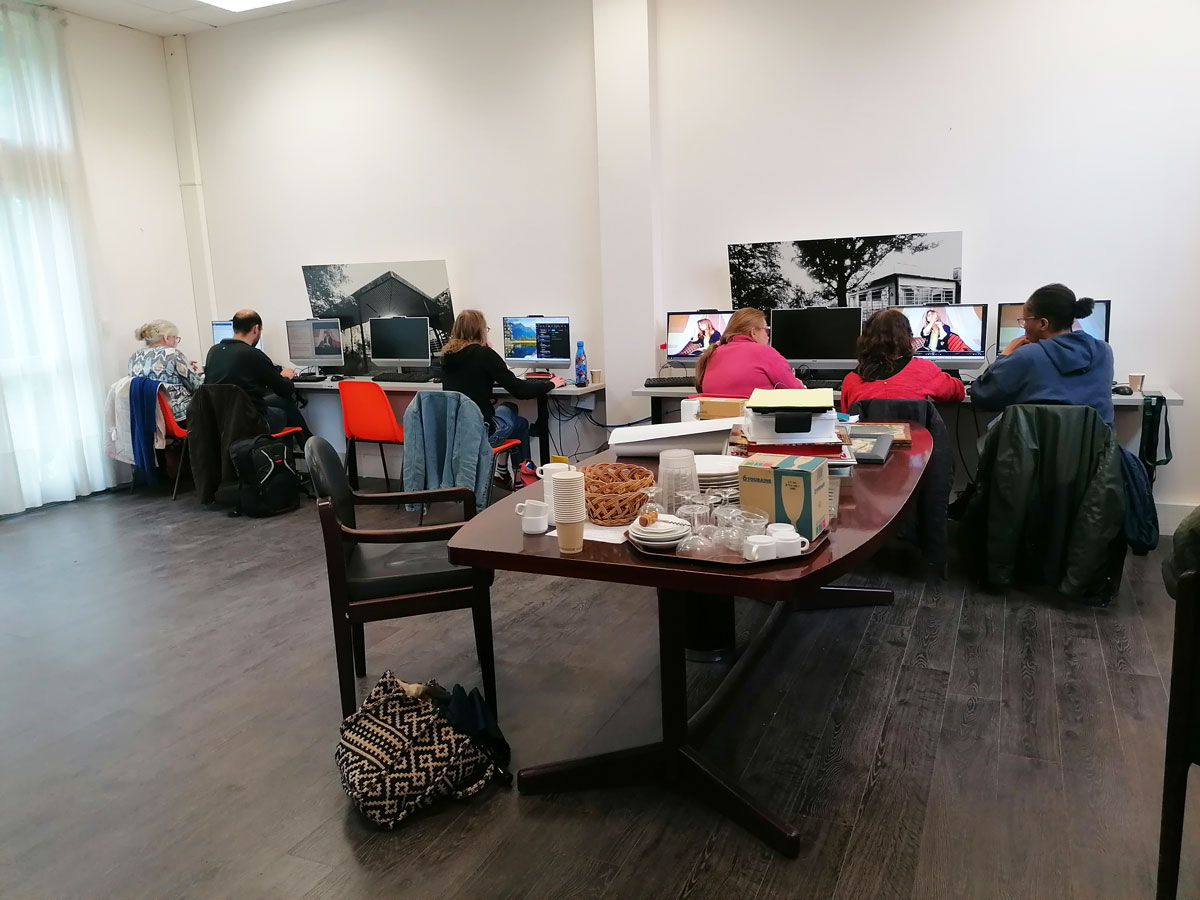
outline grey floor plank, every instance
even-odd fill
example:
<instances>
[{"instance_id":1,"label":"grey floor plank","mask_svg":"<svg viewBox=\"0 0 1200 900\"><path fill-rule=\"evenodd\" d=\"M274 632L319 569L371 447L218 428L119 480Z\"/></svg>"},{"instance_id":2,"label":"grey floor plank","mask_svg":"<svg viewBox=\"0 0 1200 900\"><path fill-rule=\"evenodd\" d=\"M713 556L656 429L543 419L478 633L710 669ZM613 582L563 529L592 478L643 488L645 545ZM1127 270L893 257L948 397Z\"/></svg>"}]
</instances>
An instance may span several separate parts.
<instances>
[{"instance_id":1,"label":"grey floor plank","mask_svg":"<svg viewBox=\"0 0 1200 900\"><path fill-rule=\"evenodd\" d=\"M937 669L919 669L905 666L899 674L895 695L884 725L834 897L839 898L910 898L918 865L928 797L942 715L945 705L948 674Z\"/></svg>"},{"instance_id":2,"label":"grey floor plank","mask_svg":"<svg viewBox=\"0 0 1200 900\"><path fill-rule=\"evenodd\" d=\"M1095 609L1095 613L1106 664L1111 672L1161 677L1144 623L1135 603L1130 589L1126 586L1109 608Z\"/></svg>"},{"instance_id":3,"label":"grey floor plank","mask_svg":"<svg viewBox=\"0 0 1200 900\"><path fill-rule=\"evenodd\" d=\"M833 895L853 826L809 817L789 819L801 835L801 851L795 860L776 855L772 858L766 876L754 900L825 900Z\"/></svg>"},{"instance_id":4,"label":"grey floor plank","mask_svg":"<svg viewBox=\"0 0 1200 900\"><path fill-rule=\"evenodd\" d=\"M1061 766L1057 763L1001 753L998 758L997 803L994 811L998 824L996 897L1017 900L1024 898L1067 898L1072 896L1070 875L1071 847L1067 832L1067 813Z\"/></svg>"},{"instance_id":5,"label":"grey floor plank","mask_svg":"<svg viewBox=\"0 0 1200 900\"><path fill-rule=\"evenodd\" d=\"M958 577L947 580L932 578L925 585L912 628L911 635L903 664L921 668L932 668L950 673L954 656L956 640L966 583Z\"/></svg>"},{"instance_id":6,"label":"grey floor plank","mask_svg":"<svg viewBox=\"0 0 1200 900\"><path fill-rule=\"evenodd\" d=\"M992 897L1000 865L995 849L1002 838L998 793L999 701L952 694L947 697L921 841L919 862L912 897L954 900ZM971 835L971 841L963 841L963 835Z\"/></svg>"},{"instance_id":7,"label":"grey floor plank","mask_svg":"<svg viewBox=\"0 0 1200 900\"><path fill-rule=\"evenodd\" d=\"M857 818L861 795L871 772L908 638L908 629L873 622L868 628L856 653L849 672L833 706L798 799L790 814L828 819L852 824Z\"/></svg>"},{"instance_id":8,"label":"grey floor plank","mask_svg":"<svg viewBox=\"0 0 1200 900\"><path fill-rule=\"evenodd\" d=\"M1075 635L1055 633L1055 665L1064 790L1067 806L1067 831L1071 842L1070 869L1073 891L1077 897L1119 898L1152 896L1154 884L1153 868L1146 853L1131 852L1141 841L1146 823L1138 820L1133 771L1125 761L1099 639Z\"/></svg>"},{"instance_id":9,"label":"grey floor plank","mask_svg":"<svg viewBox=\"0 0 1200 900\"><path fill-rule=\"evenodd\" d=\"M968 588L964 595L954 652L954 659L951 671L950 692L981 699L1000 700L1002 696L1005 607L1003 598Z\"/></svg>"},{"instance_id":10,"label":"grey floor plank","mask_svg":"<svg viewBox=\"0 0 1200 900\"><path fill-rule=\"evenodd\" d=\"M1169 690L1172 662L1171 654L1174 641L1175 600L1167 593L1162 581L1129 581L1132 594L1156 663L1165 686Z\"/></svg>"},{"instance_id":11,"label":"grey floor plank","mask_svg":"<svg viewBox=\"0 0 1200 900\"><path fill-rule=\"evenodd\" d=\"M1000 752L1032 758L1058 760L1056 728L1055 694L1048 608L1018 595L1013 595L1007 600L1004 626L1003 687L1000 744Z\"/></svg>"}]
</instances>

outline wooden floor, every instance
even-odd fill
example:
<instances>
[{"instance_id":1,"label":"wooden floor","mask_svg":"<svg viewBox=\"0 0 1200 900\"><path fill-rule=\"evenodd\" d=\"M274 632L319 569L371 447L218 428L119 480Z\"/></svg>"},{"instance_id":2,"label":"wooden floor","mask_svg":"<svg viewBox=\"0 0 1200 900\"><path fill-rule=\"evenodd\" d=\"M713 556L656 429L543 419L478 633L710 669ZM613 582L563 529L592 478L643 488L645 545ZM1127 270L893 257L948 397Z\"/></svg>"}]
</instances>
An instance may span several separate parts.
<instances>
[{"instance_id":1,"label":"wooden floor","mask_svg":"<svg viewBox=\"0 0 1200 900\"><path fill-rule=\"evenodd\" d=\"M333 765L338 706L323 558L313 509L266 521L239 520L159 496L106 495L0 521L0 897L467 898L1143 898L1153 894L1173 604L1162 589L1157 556L1131 560L1118 602L1104 610L1067 606L1048 596L979 594L958 578L926 585L871 569L862 578L889 581L899 592L894 607L795 615L743 689L736 716L708 739L707 751L803 830L801 858L784 860L701 806L654 788L536 798L494 788L466 803L448 803L391 834L369 828L347 804ZM656 625L651 591L501 573L493 597L501 718L520 766L657 738ZM369 684L388 666L406 680L477 683L469 612L367 626ZM1200 806L1192 805L1181 896L1200 895ZM765 610L748 602L739 608L739 627L747 634ZM692 673L698 703L715 670L698 665Z\"/></svg>"}]
</instances>

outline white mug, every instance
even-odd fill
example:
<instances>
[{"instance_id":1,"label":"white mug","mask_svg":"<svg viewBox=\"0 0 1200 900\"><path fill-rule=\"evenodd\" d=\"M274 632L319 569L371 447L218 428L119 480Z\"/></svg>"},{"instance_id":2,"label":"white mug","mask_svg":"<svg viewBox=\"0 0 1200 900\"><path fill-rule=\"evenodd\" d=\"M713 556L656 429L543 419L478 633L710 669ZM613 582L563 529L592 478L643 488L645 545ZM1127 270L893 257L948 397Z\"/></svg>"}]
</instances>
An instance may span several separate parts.
<instances>
[{"instance_id":1,"label":"white mug","mask_svg":"<svg viewBox=\"0 0 1200 900\"><path fill-rule=\"evenodd\" d=\"M781 535L797 534L795 527L789 523L772 523L767 526L766 531L767 534L777 537Z\"/></svg>"},{"instance_id":2,"label":"white mug","mask_svg":"<svg viewBox=\"0 0 1200 900\"><path fill-rule=\"evenodd\" d=\"M802 555L809 549L810 541L793 530L789 533L773 533L776 545L776 554L778 558L784 558Z\"/></svg>"},{"instance_id":3,"label":"white mug","mask_svg":"<svg viewBox=\"0 0 1200 900\"><path fill-rule=\"evenodd\" d=\"M526 500L516 505L515 510L517 515L522 517L522 531L527 534L538 534L543 533L549 528L549 507L545 502L534 500Z\"/></svg>"},{"instance_id":4,"label":"white mug","mask_svg":"<svg viewBox=\"0 0 1200 900\"><path fill-rule=\"evenodd\" d=\"M575 466L564 463L550 463L537 467L536 472L537 478L548 479L554 474L560 472L576 470Z\"/></svg>"},{"instance_id":5,"label":"white mug","mask_svg":"<svg viewBox=\"0 0 1200 900\"><path fill-rule=\"evenodd\" d=\"M750 535L745 538L743 544L743 557L749 561L761 561L775 559L777 555L776 542L775 537L768 535Z\"/></svg>"}]
</instances>

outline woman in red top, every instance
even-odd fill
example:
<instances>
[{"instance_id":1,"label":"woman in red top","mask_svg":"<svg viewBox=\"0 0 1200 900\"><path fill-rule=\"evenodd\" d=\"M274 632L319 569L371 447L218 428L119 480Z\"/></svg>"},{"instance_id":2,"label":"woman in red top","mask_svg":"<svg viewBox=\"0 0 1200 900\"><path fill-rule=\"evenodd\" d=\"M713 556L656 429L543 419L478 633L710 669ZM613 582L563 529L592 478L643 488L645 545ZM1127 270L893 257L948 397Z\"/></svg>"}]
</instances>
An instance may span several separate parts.
<instances>
[{"instance_id":1,"label":"woman in red top","mask_svg":"<svg viewBox=\"0 0 1200 900\"><path fill-rule=\"evenodd\" d=\"M736 398L749 398L754 389L803 388L784 357L769 345L769 331L765 314L759 309L745 308L734 312L717 344L710 344L697 361L695 380L697 390L708 395Z\"/></svg>"},{"instance_id":2,"label":"woman in red top","mask_svg":"<svg viewBox=\"0 0 1200 900\"><path fill-rule=\"evenodd\" d=\"M888 308L876 312L868 319L858 343L858 368L844 379L841 390L841 409L846 413L857 400L878 398L895 399L925 399L945 403L959 402L965 397L965 390L961 381L947 374L931 361L913 356L913 336L908 319L898 308Z\"/></svg>"}]
</instances>

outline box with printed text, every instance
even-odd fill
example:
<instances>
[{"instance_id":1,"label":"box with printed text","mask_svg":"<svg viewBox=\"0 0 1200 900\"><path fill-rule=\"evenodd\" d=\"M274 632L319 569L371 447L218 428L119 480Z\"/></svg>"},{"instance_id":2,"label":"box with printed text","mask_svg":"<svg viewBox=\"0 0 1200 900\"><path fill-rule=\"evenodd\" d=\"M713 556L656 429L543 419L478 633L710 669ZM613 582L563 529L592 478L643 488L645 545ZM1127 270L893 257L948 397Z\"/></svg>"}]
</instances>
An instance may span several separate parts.
<instances>
[{"instance_id":1,"label":"box with printed text","mask_svg":"<svg viewBox=\"0 0 1200 900\"><path fill-rule=\"evenodd\" d=\"M823 458L792 456L759 453L746 458L739 468L740 501L742 506L759 510L767 514L769 522L786 522L794 525L801 536L814 540L828 527L830 512L828 461Z\"/></svg>"}]
</instances>

